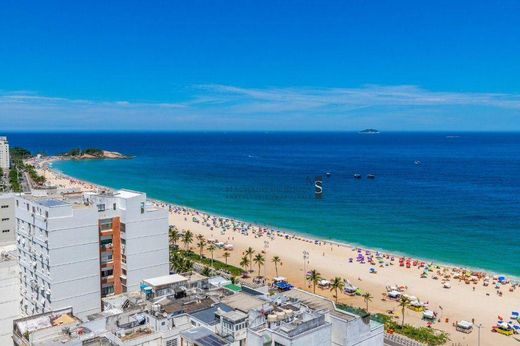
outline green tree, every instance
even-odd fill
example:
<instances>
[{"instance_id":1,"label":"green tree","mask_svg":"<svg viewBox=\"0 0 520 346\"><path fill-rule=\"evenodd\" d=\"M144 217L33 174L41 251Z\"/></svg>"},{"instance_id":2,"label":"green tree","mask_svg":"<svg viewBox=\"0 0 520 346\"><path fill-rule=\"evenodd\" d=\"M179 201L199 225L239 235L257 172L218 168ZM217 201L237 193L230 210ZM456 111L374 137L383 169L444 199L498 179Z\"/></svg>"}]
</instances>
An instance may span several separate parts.
<instances>
[{"instance_id":1,"label":"green tree","mask_svg":"<svg viewBox=\"0 0 520 346\"><path fill-rule=\"evenodd\" d=\"M367 292L362 296L366 304L366 309L368 313L368 311L369 302L371 302L373 298L373 296L368 292Z\"/></svg>"},{"instance_id":2,"label":"green tree","mask_svg":"<svg viewBox=\"0 0 520 346\"><path fill-rule=\"evenodd\" d=\"M253 262L253 261L252 257L255 252L255 251L252 247L248 247L243 254L249 257L249 271L253 271L251 270L251 266Z\"/></svg>"},{"instance_id":3,"label":"green tree","mask_svg":"<svg viewBox=\"0 0 520 346\"><path fill-rule=\"evenodd\" d=\"M216 246L214 244L210 244L207 249L209 252L210 250L211 256L211 266L213 266L214 254L215 249L216 251Z\"/></svg>"},{"instance_id":4,"label":"green tree","mask_svg":"<svg viewBox=\"0 0 520 346\"><path fill-rule=\"evenodd\" d=\"M177 243L180 239L181 235L176 226L172 225L170 226L169 227L169 232L170 244L172 244L177 247Z\"/></svg>"},{"instance_id":5,"label":"green tree","mask_svg":"<svg viewBox=\"0 0 520 346\"><path fill-rule=\"evenodd\" d=\"M196 236L198 240L197 245L199 249L199 254L202 259L203 254L203 250L207 243L203 235L200 234Z\"/></svg>"},{"instance_id":6,"label":"green tree","mask_svg":"<svg viewBox=\"0 0 520 346\"><path fill-rule=\"evenodd\" d=\"M240 263L238 264L245 270L243 271L247 271L250 264L249 257L248 259L247 255L244 255L241 259Z\"/></svg>"},{"instance_id":7,"label":"green tree","mask_svg":"<svg viewBox=\"0 0 520 346\"><path fill-rule=\"evenodd\" d=\"M281 260L282 259L278 256L273 256L273 257L271 261L273 264L274 262L275 268L276 276L278 276L278 264L282 265Z\"/></svg>"},{"instance_id":8,"label":"green tree","mask_svg":"<svg viewBox=\"0 0 520 346\"><path fill-rule=\"evenodd\" d=\"M315 293L316 286L317 284L321 279L321 274L314 269L310 271L310 272L307 276L307 280L309 280L313 285L313 292Z\"/></svg>"},{"instance_id":9,"label":"green tree","mask_svg":"<svg viewBox=\"0 0 520 346\"><path fill-rule=\"evenodd\" d=\"M402 296L401 297L399 301L399 305L402 309L402 320L401 327L405 326L404 325L405 315L405 308L409 306L410 302L409 298Z\"/></svg>"},{"instance_id":10,"label":"green tree","mask_svg":"<svg viewBox=\"0 0 520 346\"><path fill-rule=\"evenodd\" d=\"M338 301L338 290L343 290L344 286L344 282L342 278L338 277L335 277L332 282L330 287L330 291L335 290L335 296L336 304Z\"/></svg>"},{"instance_id":11,"label":"green tree","mask_svg":"<svg viewBox=\"0 0 520 346\"><path fill-rule=\"evenodd\" d=\"M226 252L223 253L223 258L225 259L225 263L227 266L228 262L228 258L230 257L230 253L226 251Z\"/></svg>"},{"instance_id":12,"label":"green tree","mask_svg":"<svg viewBox=\"0 0 520 346\"><path fill-rule=\"evenodd\" d=\"M187 230L183 235L182 237L182 241L184 244L187 252L188 250L189 252L189 246L193 241L193 234L191 231Z\"/></svg>"},{"instance_id":13,"label":"green tree","mask_svg":"<svg viewBox=\"0 0 520 346\"><path fill-rule=\"evenodd\" d=\"M258 276L260 276L260 269L263 264L264 266L265 260L264 256L260 253L259 253L253 258L254 263L258 265Z\"/></svg>"}]
</instances>

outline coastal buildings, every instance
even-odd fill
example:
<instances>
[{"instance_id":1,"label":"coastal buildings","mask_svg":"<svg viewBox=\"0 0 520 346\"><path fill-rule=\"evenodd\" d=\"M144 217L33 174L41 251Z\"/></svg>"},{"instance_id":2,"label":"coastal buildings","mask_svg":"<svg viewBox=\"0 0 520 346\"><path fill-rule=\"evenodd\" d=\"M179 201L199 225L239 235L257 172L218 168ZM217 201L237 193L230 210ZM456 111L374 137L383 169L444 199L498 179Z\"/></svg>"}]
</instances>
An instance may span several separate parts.
<instances>
[{"instance_id":1,"label":"coastal buildings","mask_svg":"<svg viewBox=\"0 0 520 346\"><path fill-rule=\"evenodd\" d=\"M7 137L3 136L0 136L0 168L5 172L9 171L10 165L9 145L8 142Z\"/></svg>"},{"instance_id":2,"label":"coastal buildings","mask_svg":"<svg viewBox=\"0 0 520 346\"><path fill-rule=\"evenodd\" d=\"M15 228L16 224L15 219L15 207L14 209L15 194L6 193L4 194L0 194L0 244L13 243L15 240Z\"/></svg>"},{"instance_id":3,"label":"coastal buildings","mask_svg":"<svg viewBox=\"0 0 520 346\"><path fill-rule=\"evenodd\" d=\"M16 345L81 345L176 346L180 345L215 346L237 346L342 345L383 346L383 325L365 320L359 316L337 310L331 301L299 290L269 296L254 289L246 287L240 292L224 288L203 288L209 280L199 274L177 275L142 280L141 292L128 292L103 299L103 312L93 314L82 320L76 317L71 308L63 309L16 320L13 324L13 339ZM164 296L149 295L150 283L168 286L173 291L163 291ZM154 292L160 294L160 289Z\"/></svg>"},{"instance_id":4,"label":"coastal buildings","mask_svg":"<svg viewBox=\"0 0 520 346\"><path fill-rule=\"evenodd\" d=\"M16 196L15 201L15 208L17 236L16 241L18 251L21 281L20 302L22 313L29 315L68 307L72 307L77 317L83 317L100 311L102 297L138 289L140 281L146 277L169 274L167 211L155 208L146 201L146 194L125 190L121 190L113 193L72 193L57 197Z\"/></svg>"}]
</instances>

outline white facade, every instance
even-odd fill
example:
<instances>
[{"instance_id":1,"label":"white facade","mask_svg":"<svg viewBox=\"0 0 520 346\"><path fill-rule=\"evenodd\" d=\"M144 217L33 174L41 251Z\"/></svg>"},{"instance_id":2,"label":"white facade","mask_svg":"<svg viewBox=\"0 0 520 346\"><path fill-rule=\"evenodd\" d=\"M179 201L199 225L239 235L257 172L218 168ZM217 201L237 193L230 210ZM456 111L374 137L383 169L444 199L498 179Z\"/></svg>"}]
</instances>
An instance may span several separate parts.
<instances>
[{"instance_id":1,"label":"white facade","mask_svg":"<svg viewBox=\"0 0 520 346\"><path fill-rule=\"evenodd\" d=\"M0 168L1 168L5 171L7 171L10 167L10 166L9 145L7 139L8 138L4 136L0 137Z\"/></svg>"},{"instance_id":2,"label":"white facade","mask_svg":"<svg viewBox=\"0 0 520 346\"><path fill-rule=\"evenodd\" d=\"M95 208L80 205L74 206L63 201L50 199L30 200L17 196L16 201L17 235L17 246L18 250L21 282L21 312L30 315L72 306L79 316L84 316L100 311L100 275L99 242L97 218L97 212Z\"/></svg>"},{"instance_id":3,"label":"white facade","mask_svg":"<svg viewBox=\"0 0 520 346\"><path fill-rule=\"evenodd\" d=\"M0 194L0 244L9 243L13 243L15 240L15 233L16 219L15 221L14 194Z\"/></svg>"},{"instance_id":4,"label":"white facade","mask_svg":"<svg viewBox=\"0 0 520 346\"><path fill-rule=\"evenodd\" d=\"M169 275L168 212L164 209L154 207L146 201L146 194L125 190L121 190L113 194L91 194L85 195L85 199L98 207L98 220L105 220L115 218L119 218L121 226L121 243L122 291L117 293L139 290L139 283L146 278Z\"/></svg>"},{"instance_id":5,"label":"white facade","mask_svg":"<svg viewBox=\"0 0 520 346\"><path fill-rule=\"evenodd\" d=\"M22 283L21 292L22 297L21 308L24 314L34 314L72 306L77 316L83 317L101 310L101 297L113 294L137 289L141 280L149 277L169 274L168 237L168 222L166 210L151 208L147 203L145 194L122 190L112 194L87 194L75 198L45 199L30 197L16 197L17 245L19 253Z\"/></svg>"}]
</instances>

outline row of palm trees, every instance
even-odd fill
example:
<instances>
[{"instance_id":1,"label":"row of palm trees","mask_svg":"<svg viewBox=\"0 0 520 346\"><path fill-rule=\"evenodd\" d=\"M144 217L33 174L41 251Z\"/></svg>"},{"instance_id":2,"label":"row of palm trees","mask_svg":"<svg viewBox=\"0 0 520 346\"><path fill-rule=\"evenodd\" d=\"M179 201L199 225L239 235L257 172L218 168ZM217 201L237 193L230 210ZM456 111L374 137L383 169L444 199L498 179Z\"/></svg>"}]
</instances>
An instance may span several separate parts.
<instances>
[{"instance_id":1,"label":"row of palm trees","mask_svg":"<svg viewBox=\"0 0 520 346\"><path fill-rule=\"evenodd\" d=\"M244 270L252 272L252 265L256 264L258 268L258 276L261 276L260 273L261 268L265 263L264 251L255 254L255 250L249 246L244 252L239 264ZM194 233L188 230L183 233L179 232L176 226L170 226L169 232L170 244L176 246L179 241L183 243L186 251L189 251L189 246L194 242ZM174 253L171 259L172 266L179 271L190 271L193 265L192 261ZM338 291L344 290L344 280L340 277L335 277L331 282L330 287L330 291L335 291L335 301L338 302ZM322 278L321 274L317 270L313 269L307 275L307 280L311 282L313 286L313 292L316 293L316 287L318 283ZM196 245L199 250L199 254L202 259L204 249L208 243L202 234L198 234L196 237L197 242ZM402 325L404 325L405 313L405 309L409 306L410 302L408 298L401 296L399 303L402 313ZM273 256L271 260L275 267L276 276L278 276L278 266L282 264L280 256ZM366 309L368 312L369 304L373 299L373 296L368 292L362 295L364 301L366 305ZM213 267L214 253L216 246L211 243L206 249L211 253L211 264ZM222 254L227 265L230 253L226 251Z\"/></svg>"},{"instance_id":2,"label":"row of palm trees","mask_svg":"<svg viewBox=\"0 0 520 346\"><path fill-rule=\"evenodd\" d=\"M344 289L345 285L344 280L340 277L335 277L331 282L329 287L331 291L335 291L335 299L337 304L338 298L338 291ZM317 270L313 269L308 273L306 277L308 281L310 281L313 285L313 293L316 293L316 286L322 278L321 274ZM373 297L370 293L366 293L362 295L362 296L366 304L366 310L368 310L368 304L372 301Z\"/></svg>"},{"instance_id":3,"label":"row of palm trees","mask_svg":"<svg viewBox=\"0 0 520 346\"><path fill-rule=\"evenodd\" d=\"M335 296L336 304L338 301L338 291L344 289L344 280L339 277L335 277L331 282L330 287L330 291L335 291ZM307 275L306 279L313 284L313 292L316 293L316 286L322 278L321 274L317 270L313 269ZM410 304L410 299L404 296L401 296L398 306L402 309L401 313L402 317L401 326L405 325L404 324L405 316L405 310ZM369 308L369 302L373 301L373 297L368 291L362 295L364 301L366 305L366 312Z\"/></svg>"},{"instance_id":4,"label":"row of palm trees","mask_svg":"<svg viewBox=\"0 0 520 346\"><path fill-rule=\"evenodd\" d=\"M211 266L213 266L214 256L214 252L218 249L213 243L208 243L204 236L202 234L198 234L194 240L194 234L189 230L183 233L179 232L176 226L172 225L169 230L170 245L177 247L177 242L181 241L184 245L185 251L189 251L191 245L196 238L196 245L199 250L199 255L202 259L204 250L205 249L210 252L211 256ZM230 256L230 252L224 251L223 255L226 265Z\"/></svg>"},{"instance_id":5,"label":"row of palm trees","mask_svg":"<svg viewBox=\"0 0 520 346\"><path fill-rule=\"evenodd\" d=\"M252 247L248 247L243 253L243 256L239 264L245 270L249 269L250 272L252 272L252 265L255 264L258 266L258 276L261 276L260 273L261 266L265 265L266 260L264 256L265 252L258 253L253 257L255 251ZM275 267L276 276L278 276L278 266L282 264L280 256L273 256L271 260Z\"/></svg>"}]
</instances>

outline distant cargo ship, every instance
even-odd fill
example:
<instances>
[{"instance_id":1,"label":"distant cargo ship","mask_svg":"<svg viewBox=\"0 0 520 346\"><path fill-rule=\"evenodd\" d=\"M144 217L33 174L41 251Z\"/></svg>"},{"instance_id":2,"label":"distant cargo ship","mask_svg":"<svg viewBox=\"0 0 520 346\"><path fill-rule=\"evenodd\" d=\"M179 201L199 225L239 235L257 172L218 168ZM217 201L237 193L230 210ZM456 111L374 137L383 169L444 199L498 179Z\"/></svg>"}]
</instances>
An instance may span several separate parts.
<instances>
[{"instance_id":1,"label":"distant cargo ship","mask_svg":"<svg viewBox=\"0 0 520 346\"><path fill-rule=\"evenodd\" d=\"M366 129L361 131L358 133L363 134L378 134L381 132L375 129Z\"/></svg>"}]
</instances>

